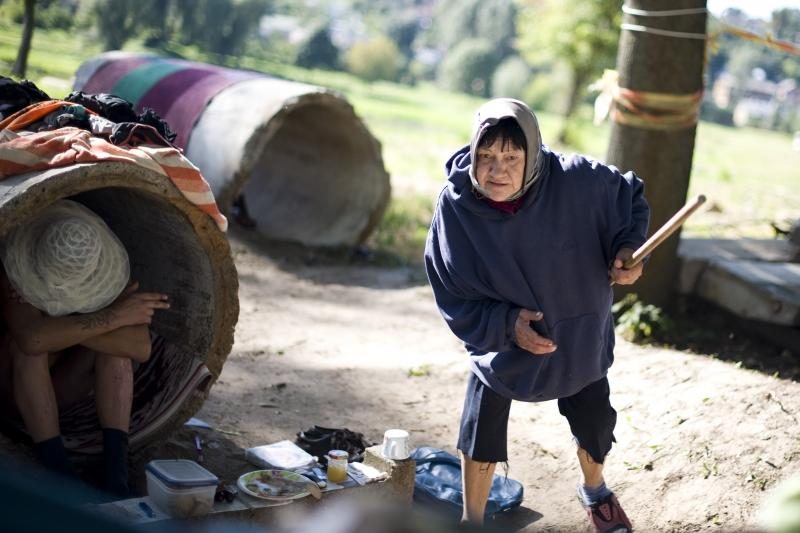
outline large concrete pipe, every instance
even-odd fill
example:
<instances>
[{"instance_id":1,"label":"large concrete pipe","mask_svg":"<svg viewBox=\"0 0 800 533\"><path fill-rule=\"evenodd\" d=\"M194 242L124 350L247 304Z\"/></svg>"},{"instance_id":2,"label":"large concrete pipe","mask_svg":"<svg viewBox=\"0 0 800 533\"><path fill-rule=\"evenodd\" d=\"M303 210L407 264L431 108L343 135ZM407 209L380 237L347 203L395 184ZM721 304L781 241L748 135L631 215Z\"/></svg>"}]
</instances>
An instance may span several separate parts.
<instances>
[{"instance_id":1,"label":"large concrete pipe","mask_svg":"<svg viewBox=\"0 0 800 533\"><path fill-rule=\"evenodd\" d=\"M139 281L142 290L163 292L169 295L172 308L156 312L151 329L156 335L151 359L137 368L134 375L134 395L130 439L131 449L137 449L174 431L199 409L220 372L233 344L234 327L238 317L238 281L227 239L212 218L187 200L168 178L154 171L131 163L104 162L74 165L0 179L0 241L15 225L24 224L40 210L61 198L69 198L84 204L101 216L126 247L131 262L131 279ZM61 426L67 447L75 451L93 453L100 452L102 439L92 396L87 398L61 414ZM10 415L2 421L5 428L22 428L22 422Z\"/></svg>"},{"instance_id":2,"label":"large concrete pipe","mask_svg":"<svg viewBox=\"0 0 800 533\"><path fill-rule=\"evenodd\" d=\"M390 182L382 160L380 145L342 96L325 88L269 77L261 74L154 56L109 51L88 61L76 73L75 88L88 93L112 93L133 103L138 112L150 107L164 118L177 133L176 144L185 149L187 157L200 168L211 187L223 212L228 213L235 198L242 193L258 231L272 239L294 241L313 246L351 246L363 243L382 217L390 196Z\"/></svg>"}]
</instances>

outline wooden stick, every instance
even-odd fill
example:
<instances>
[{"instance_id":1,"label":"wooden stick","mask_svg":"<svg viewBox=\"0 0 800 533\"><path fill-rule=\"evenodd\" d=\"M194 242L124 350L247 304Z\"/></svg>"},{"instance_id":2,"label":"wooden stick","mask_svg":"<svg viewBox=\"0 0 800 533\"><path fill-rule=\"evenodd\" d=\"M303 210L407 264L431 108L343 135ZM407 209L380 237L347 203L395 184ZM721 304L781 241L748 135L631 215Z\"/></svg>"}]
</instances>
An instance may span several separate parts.
<instances>
[{"instance_id":1,"label":"wooden stick","mask_svg":"<svg viewBox=\"0 0 800 533\"><path fill-rule=\"evenodd\" d=\"M653 234L646 242L633 253L632 257L624 262L624 268L628 269L635 266L640 262L673 233L706 201L706 197L700 194L682 208Z\"/></svg>"}]
</instances>

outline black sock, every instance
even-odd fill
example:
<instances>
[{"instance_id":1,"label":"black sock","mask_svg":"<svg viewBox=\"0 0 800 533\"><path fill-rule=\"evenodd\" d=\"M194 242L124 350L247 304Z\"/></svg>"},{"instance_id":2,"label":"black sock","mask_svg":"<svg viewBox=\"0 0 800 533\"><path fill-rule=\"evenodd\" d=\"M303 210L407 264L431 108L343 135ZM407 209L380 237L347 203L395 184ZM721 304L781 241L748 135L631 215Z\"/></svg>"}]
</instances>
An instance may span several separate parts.
<instances>
[{"instance_id":1,"label":"black sock","mask_svg":"<svg viewBox=\"0 0 800 533\"><path fill-rule=\"evenodd\" d=\"M57 436L34 444L37 453L41 461L47 469L62 475L74 478L75 472L69 462L65 448L61 436Z\"/></svg>"},{"instance_id":2,"label":"black sock","mask_svg":"<svg viewBox=\"0 0 800 533\"><path fill-rule=\"evenodd\" d=\"M110 428L103 428L104 482L105 480L105 489L112 494L119 497L125 498L129 496L128 479L128 433L118 429Z\"/></svg>"}]
</instances>

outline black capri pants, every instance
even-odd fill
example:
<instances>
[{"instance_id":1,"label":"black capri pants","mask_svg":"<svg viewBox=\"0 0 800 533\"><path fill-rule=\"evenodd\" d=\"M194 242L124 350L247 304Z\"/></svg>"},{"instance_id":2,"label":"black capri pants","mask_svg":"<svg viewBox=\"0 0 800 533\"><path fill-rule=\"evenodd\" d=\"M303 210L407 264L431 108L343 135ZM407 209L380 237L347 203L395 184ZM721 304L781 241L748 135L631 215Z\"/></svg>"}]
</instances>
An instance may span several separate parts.
<instances>
[{"instance_id":1,"label":"black capri pants","mask_svg":"<svg viewBox=\"0 0 800 533\"><path fill-rule=\"evenodd\" d=\"M470 458L479 462L507 462L507 429L511 403L511 399L503 397L484 385L474 373L470 372L460 426L457 448ZM610 403L610 391L607 377L604 377L571 396L558 399L559 413L567 418L572 433L580 447L587 451L596 463L602 464L615 441L613 431L616 424L617 414Z\"/></svg>"}]
</instances>

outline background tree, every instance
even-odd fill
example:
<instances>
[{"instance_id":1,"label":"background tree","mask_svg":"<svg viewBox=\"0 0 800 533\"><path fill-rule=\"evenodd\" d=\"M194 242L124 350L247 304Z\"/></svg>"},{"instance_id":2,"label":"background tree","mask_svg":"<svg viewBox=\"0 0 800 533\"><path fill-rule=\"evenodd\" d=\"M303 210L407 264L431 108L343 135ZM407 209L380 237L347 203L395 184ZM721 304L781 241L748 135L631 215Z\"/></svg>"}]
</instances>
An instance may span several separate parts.
<instances>
[{"instance_id":1,"label":"background tree","mask_svg":"<svg viewBox=\"0 0 800 533\"><path fill-rule=\"evenodd\" d=\"M330 34L330 29L328 25L323 25L313 32L307 40L301 45L296 58L296 64L305 68L317 68L334 69L339 67L339 51L332 41Z\"/></svg>"},{"instance_id":2,"label":"background tree","mask_svg":"<svg viewBox=\"0 0 800 533\"><path fill-rule=\"evenodd\" d=\"M520 57L515 55L507 58L496 68L491 80L491 96L498 97L523 98L524 91L531 77L531 67Z\"/></svg>"},{"instance_id":3,"label":"background tree","mask_svg":"<svg viewBox=\"0 0 800 533\"><path fill-rule=\"evenodd\" d=\"M568 122L586 91L588 85L602 74L603 70L614 66L622 13L622 0L527 0L520 12L517 20L518 34L518 48L532 66L558 62L568 65L571 76L567 90L566 106L563 112L565 120L559 135L559 141L566 142Z\"/></svg>"},{"instance_id":4,"label":"background tree","mask_svg":"<svg viewBox=\"0 0 800 533\"><path fill-rule=\"evenodd\" d=\"M446 89L468 93L483 97L489 96L491 80L498 61L497 52L492 42L484 39L471 39L462 41L445 57L440 66L438 74L438 82Z\"/></svg>"},{"instance_id":5,"label":"background tree","mask_svg":"<svg viewBox=\"0 0 800 533\"><path fill-rule=\"evenodd\" d=\"M696 124L658 128L651 124L625 124L615 121L611 125L610 136L606 160L623 171L634 171L645 180L648 201L650 205L650 223L651 233L662 225L685 204L693 160ZM620 86L634 91L687 96L702 91L705 53L705 41L698 39L674 38L634 31L624 31L620 41L617 65ZM679 230L663 243L647 264L646 273L634 286L618 287L619 292L635 292L646 302L661 306L674 303L675 282L678 271ZM706 13L700 13L676 17L665 17L647 24L669 31L679 31L703 35L706 30ZM672 0L669 7L676 9L706 8L706 0ZM652 0L627 0L627 4L636 9L652 9ZM636 17L626 14L626 22L635 23Z\"/></svg>"},{"instance_id":6,"label":"background tree","mask_svg":"<svg viewBox=\"0 0 800 533\"><path fill-rule=\"evenodd\" d=\"M25 0L24 5L23 31L15 63L12 69L11 74L20 78L25 77L27 68L27 62L30 50L34 30L35 18L35 0Z\"/></svg>"},{"instance_id":7,"label":"background tree","mask_svg":"<svg viewBox=\"0 0 800 533\"><path fill-rule=\"evenodd\" d=\"M261 16L270 12L272 4L270 0L175 0L178 22L177 26L180 40L182 44L197 46L202 51L225 55L232 55L241 51L248 39L252 38L258 26Z\"/></svg>"},{"instance_id":8,"label":"background tree","mask_svg":"<svg viewBox=\"0 0 800 533\"><path fill-rule=\"evenodd\" d=\"M131 38L135 36L139 28L138 17L142 2L138 0L95 0L92 12L100 40L105 50L114 50L119 49Z\"/></svg>"}]
</instances>

